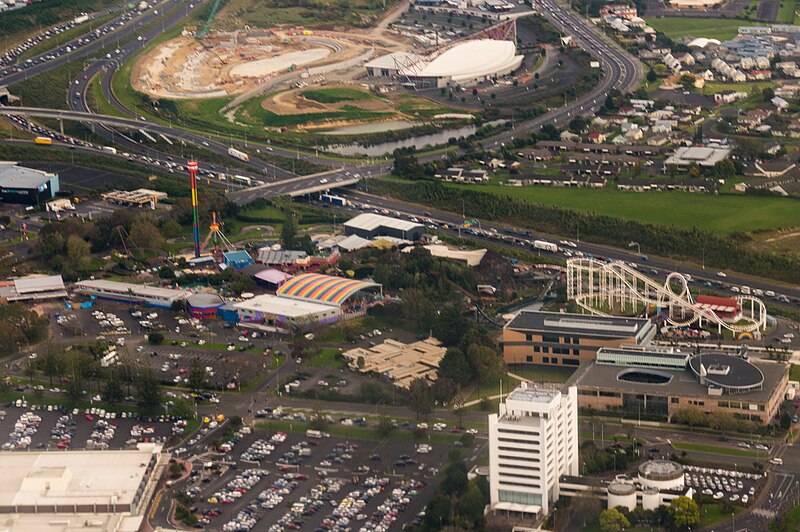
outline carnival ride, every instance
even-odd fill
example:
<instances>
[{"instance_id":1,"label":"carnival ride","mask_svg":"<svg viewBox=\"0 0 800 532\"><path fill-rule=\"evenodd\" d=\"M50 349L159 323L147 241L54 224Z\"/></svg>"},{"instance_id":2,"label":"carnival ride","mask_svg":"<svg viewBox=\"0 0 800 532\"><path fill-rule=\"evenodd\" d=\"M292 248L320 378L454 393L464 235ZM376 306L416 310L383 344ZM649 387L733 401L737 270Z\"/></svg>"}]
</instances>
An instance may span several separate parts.
<instances>
[{"instance_id":1,"label":"carnival ride","mask_svg":"<svg viewBox=\"0 0 800 532\"><path fill-rule=\"evenodd\" d=\"M715 326L719 335L725 329L737 335L751 334L757 336L766 328L767 313L764 303L758 298L748 295L739 295L734 298L739 304L736 315L723 317L717 314L712 306L697 303L692 296L686 276L676 272L670 273L662 285L622 261L604 262L596 259L574 258L567 261L567 298L576 302L580 307L593 314L606 316L611 309L624 308L655 307L668 328L697 327L702 330L710 325Z\"/></svg>"}]
</instances>

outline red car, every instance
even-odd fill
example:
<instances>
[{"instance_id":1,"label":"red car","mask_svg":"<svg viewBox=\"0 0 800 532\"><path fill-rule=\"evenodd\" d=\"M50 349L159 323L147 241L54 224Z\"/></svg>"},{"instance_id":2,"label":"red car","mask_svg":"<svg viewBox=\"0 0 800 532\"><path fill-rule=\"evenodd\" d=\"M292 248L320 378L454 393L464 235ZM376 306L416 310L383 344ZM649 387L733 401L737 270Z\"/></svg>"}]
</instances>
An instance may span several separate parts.
<instances>
[{"instance_id":1,"label":"red car","mask_svg":"<svg viewBox=\"0 0 800 532\"><path fill-rule=\"evenodd\" d=\"M94 416L91 414L86 414L85 416L86 420L91 421L93 421L94 420Z\"/></svg>"}]
</instances>

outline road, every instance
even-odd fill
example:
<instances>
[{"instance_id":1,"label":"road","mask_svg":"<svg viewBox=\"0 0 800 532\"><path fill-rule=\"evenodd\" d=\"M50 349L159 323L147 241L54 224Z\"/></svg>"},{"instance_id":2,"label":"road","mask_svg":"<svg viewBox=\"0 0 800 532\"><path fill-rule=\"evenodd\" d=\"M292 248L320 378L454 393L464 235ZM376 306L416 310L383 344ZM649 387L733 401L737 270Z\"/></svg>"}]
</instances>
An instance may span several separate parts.
<instances>
[{"instance_id":1,"label":"road","mask_svg":"<svg viewBox=\"0 0 800 532\"><path fill-rule=\"evenodd\" d=\"M101 30L101 36L88 44L79 47L71 52L63 54L48 60L43 59L54 52L76 42L78 38L85 38L88 33L81 36L55 50L48 50L32 59L33 66L22 68L17 72L11 72L11 66L7 69L9 73L4 76L0 76L0 84L9 86L31 78L65 64L97 54L103 48L139 32L141 27L156 20L163 15L163 10L172 5L182 3L183 0L166 0L155 5L138 16L133 17L121 26L117 25L125 15L123 14L111 21L97 28ZM102 29L116 27L113 31L103 34ZM111 13L119 7L109 9L106 13ZM187 15L182 13L180 19ZM93 29L89 33L94 33Z\"/></svg>"}]
</instances>

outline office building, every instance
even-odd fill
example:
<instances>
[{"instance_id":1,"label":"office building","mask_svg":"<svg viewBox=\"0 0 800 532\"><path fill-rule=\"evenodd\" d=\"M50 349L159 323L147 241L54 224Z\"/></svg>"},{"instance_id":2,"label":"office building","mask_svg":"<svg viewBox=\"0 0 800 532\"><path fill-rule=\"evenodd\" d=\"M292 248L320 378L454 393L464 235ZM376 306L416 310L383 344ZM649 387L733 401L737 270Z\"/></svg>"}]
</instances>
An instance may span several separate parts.
<instances>
[{"instance_id":1,"label":"office building","mask_svg":"<svg viewBox=\"0 0 800 532\"><path fill-rule=\"evenodd\" d=\"M39 205L54 197L59 191L59 175L18 165L14 162L0 162L0 201L7 203L15 203L33 205Z\"/></svg>"},{"instance_id":2,"label":"office building","mask_svg":"<svg viewBox=\"0 0 800 532\"><path fill-rule=\"evenodd\" d=\"M579 471L577 390L574 386L561 390L556 387L530 384L523 382L499 406L499 413L489 416L490 485L492 511L509 512L525 517L534 517L549 514L560 495L559 481L562 476L577 476Z\"/></svg>"},{"instance_id":3,"label":"office building","mask_svg":"<svg viewBox=\"0 0 800 532\"><path fill-rule=\"evenodd\" d=\"M741 356L719 353L702 353L694 355L669 348L637 348L626 347L617 349L601 349L597 354L597 360L582 367L572 375L567 384L577 387L579 408L616 412L632 417L638 416L668 420L679 410L685 408L696 408L708 414L724 413L763 424L769 424L778 412L788 389L788 365L779 363L754 363Z\"/></svg>"},{"instance_id":4,"label":"office building","mask_svg":"<svg viewBox=\"0 0 800 532\"><path fill-rule=\"evenodd\" d=\"M612 317L539 311L522 310L507 323L503 330L503 337L504 360L509 364L544 364L574 367L594 360L597 350L602 347L618 347L624 345L648 345L658 332L651 320L640 318Z\"/></svg>"}]
</instances>

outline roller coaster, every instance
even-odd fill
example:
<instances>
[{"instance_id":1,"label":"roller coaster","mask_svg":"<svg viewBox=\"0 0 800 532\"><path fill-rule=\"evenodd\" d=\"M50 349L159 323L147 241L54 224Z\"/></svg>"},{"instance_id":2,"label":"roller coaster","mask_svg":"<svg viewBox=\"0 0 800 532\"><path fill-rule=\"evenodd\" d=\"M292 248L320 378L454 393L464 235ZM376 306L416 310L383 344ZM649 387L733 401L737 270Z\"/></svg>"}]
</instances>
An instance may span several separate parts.
<instances>
[{"instance_id":1,"label":"roller coaster","mask_svg":"<svg viewBox=\"0 0 800 532\"><path fill-rule=\"evenodd\" d=\"M607 316L610 309L625 308L654 307L658 309L668 328L678 328L694 326L701 328L715 325L719 335L724 328L735 334L750 333L757 337L766 327L767 312L764 303L758 298L746 295L735 296L738 304L736 316L729 318L720 317L711 307L697 303L692 296L687 279L683 274L673 272L668 275L663 285L644 275L635 268L621 261L604 262L596 259L574 258L567 261L567 297L583 309L593 314Z\"/></svg>"}]
</instances>

